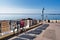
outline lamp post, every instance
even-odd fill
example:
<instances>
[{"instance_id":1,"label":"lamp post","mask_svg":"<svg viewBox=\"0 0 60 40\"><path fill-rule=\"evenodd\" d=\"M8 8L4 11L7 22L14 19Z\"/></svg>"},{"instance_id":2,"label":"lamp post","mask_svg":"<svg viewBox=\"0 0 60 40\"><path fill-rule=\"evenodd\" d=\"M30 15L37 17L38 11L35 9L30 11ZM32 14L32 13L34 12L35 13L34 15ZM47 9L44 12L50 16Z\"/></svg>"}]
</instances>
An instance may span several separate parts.
<instances>
[{"instance_id":1,"label":"lamp post","mask_svg":"<svg viewBox=\"0 0 60 40\"><path fill-rule=\"evenodd\" d=\"M43 7L42 12L42 23L44 20L44 11L45 9Z\"/></svg>"}]
</instances>

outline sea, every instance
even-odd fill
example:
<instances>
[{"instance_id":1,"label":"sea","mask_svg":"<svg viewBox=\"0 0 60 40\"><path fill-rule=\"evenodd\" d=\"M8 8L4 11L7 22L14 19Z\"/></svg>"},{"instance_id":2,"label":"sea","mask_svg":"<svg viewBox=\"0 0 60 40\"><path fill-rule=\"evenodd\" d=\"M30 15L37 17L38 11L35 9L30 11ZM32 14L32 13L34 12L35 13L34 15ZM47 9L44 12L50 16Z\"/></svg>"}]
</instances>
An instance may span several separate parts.
<instances>
[{"instance_id":1,"label":"sea","mask_svg":"<svg viewBox=\"0 0 60 40\"><path fill-rule=\"evenodd\" d=\"M0 20L15 20L22 19L27 18L25 19L30 18L40 20L42 20L42 15L41 13L30 13L32 14L28 13L27 14L21 13L22 14L18 13L13 13L15 14L11 13L10 14L8 13L6 14L0 14ZM52 14L48 13L50 14L46 13L48 14L44 14L43 18L44 17L43 19L46 20L46 19L49 20L60 20L60 12L59 14L55 13L56 14L50 13Z\"/></svg>"}]
</instances>

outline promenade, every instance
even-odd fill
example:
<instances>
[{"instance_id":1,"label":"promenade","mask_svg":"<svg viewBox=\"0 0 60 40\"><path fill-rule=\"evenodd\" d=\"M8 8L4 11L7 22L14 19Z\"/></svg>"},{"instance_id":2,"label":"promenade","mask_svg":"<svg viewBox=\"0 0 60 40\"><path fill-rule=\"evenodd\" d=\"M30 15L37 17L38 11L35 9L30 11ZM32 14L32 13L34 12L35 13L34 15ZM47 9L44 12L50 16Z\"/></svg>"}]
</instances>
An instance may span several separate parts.
<instances>
[{"instance_id":1,"label":"promenade","mask_svg":"<svg viewBox=\"0 0 60 40\"><path fill-rule=\"evenodd\" d=\"M44 24L32 29L28 31L18 35L19 36L15 36L7 40L60 40L60 23L44 23Z\"/></svg>"},{"instance_id":2,"label":"promenade","mask_svg":"<svg viewBox=\"0 0 60 40\"><path fill-rule=\"evenodd\" d=\"M60 40L60 23L49 23L49 27L45 30L38 36L33 40Z\"/></svg>"}]
</instances>

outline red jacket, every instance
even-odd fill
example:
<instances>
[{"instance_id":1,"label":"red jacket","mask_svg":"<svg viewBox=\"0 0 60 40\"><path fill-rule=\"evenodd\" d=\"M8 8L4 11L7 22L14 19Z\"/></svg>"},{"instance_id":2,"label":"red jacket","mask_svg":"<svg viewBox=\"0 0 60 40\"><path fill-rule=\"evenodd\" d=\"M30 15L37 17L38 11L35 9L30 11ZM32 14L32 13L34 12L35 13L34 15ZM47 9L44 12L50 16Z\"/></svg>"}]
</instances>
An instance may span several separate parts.
<instances>
[{"instance_id":1,"label":"red jacket","mask_svg":"<svg viewBox=\"0 0 60 40\"><path fill-rule=\"evenodd\" d=\"M24 27L24 21L22 19L20 22L20 27Z\"/></svg>"}]
</instances>

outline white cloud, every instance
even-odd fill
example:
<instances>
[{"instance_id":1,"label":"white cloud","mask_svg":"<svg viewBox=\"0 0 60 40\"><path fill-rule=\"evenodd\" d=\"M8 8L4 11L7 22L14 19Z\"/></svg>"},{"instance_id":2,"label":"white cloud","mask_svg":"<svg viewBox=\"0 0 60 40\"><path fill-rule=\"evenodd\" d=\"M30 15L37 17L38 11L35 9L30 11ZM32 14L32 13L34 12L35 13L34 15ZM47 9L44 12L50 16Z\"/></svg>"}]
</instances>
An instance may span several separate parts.
<instances>
[{"instance_id":1,"label":"white cloud","mask_svg":"<svg viewBox=\"0 0 60 40\"><path fill-rule=\"evenodd\" d=\"M20 8L8 7L0 7L0 14L3 13L41 13L42 9L28 9ZM60 13L60 10L56 10L52 9L54 10L50 9L45 9L45 13Z\"/></svg>"},{"instance_id":2,"label":"white cloud","mask_svg":"<svg viewBox=\"0 0 60 40\"><path fill-rule=\"evenodd\" d=\"M60 13L60 10L54 10L50 9L52 10L45 10L45 13Z\"/></svg>"},{"instance_id":3,"label":"white cloud","mask_svg":"<svg viewBox=\"0 0 60 40\"><path fill-rule=\"evenodd\" d=\"M40 13L42 11L39 9L29 9L19 8L15 8L7 7L3 7L1 8L0 6L0 13Z\"/></svg>"}]
</instances>

